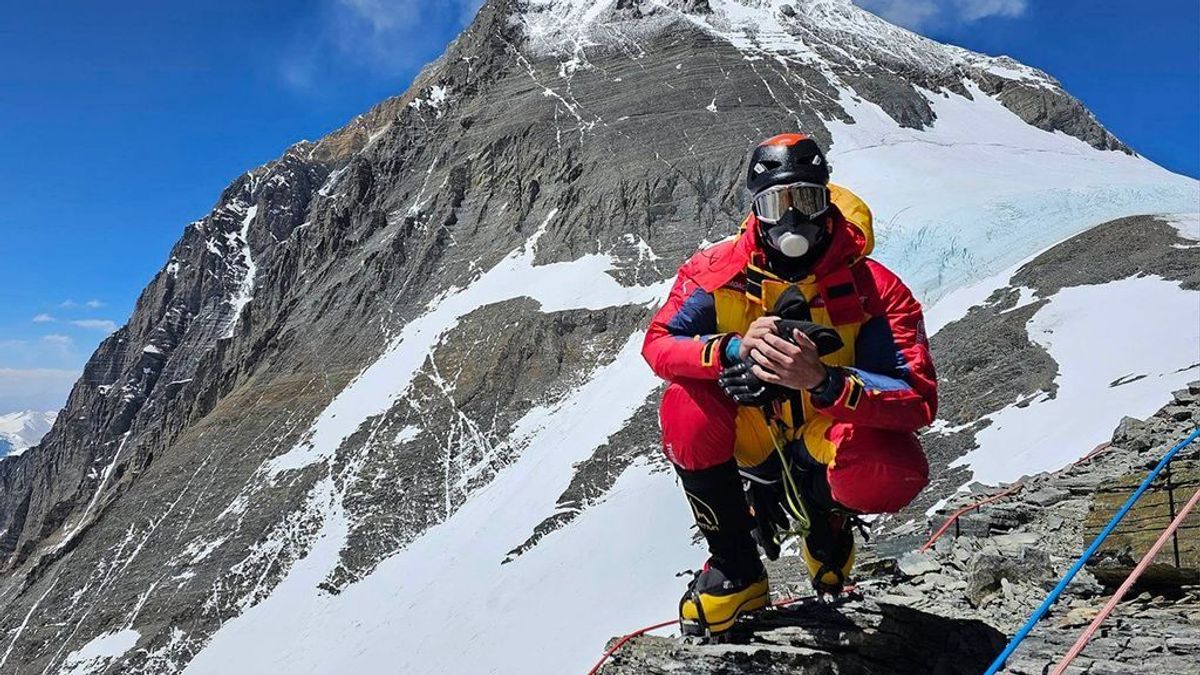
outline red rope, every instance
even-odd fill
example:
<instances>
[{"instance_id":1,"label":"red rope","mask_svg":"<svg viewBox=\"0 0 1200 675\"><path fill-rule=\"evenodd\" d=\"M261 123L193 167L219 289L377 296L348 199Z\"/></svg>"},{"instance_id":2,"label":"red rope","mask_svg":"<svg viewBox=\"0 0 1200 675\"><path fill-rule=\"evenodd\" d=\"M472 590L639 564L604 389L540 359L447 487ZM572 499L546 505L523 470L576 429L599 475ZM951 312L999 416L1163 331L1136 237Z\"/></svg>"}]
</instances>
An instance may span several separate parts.
<instances>
[{"instance_id":1,"label":"red rope","mask_svg":"<svg viewBox=\"0 0 1200 675\"><path fill-rule=\"evenodd\" d=\"M1163 530L1158 539L1142 558L1134 569L1089 625L1055 668L1052 675L1062 675L1068 666L1083 650L1100 626L1108 617L1120 601L1158 554L1165 544L1180 526L1188 514L1200 501L1200 490L1197 490L1167 528Z\"/></svg>"},{"instance_id":2,"label":"red rope","mask_svg":"<svg viewBox=\"0 0 1200 675\"><path fill-rule=\"evenodd\" d=\"M962 508L953 513L946 521L919 550L925 552L932 546L959 517L970 511L1019 491L1024 486L1019 482L1001 492ZM596 675L605 662L630 640L651 631L655 630L677 623L676 619L661 622L638 629L621 637L601 657L589 671L587 675ZM1082 458L1076 461L1075 464L1084 462L1110 447L1110 443L1103 443L1095 448ZM776 608L796 603L805 597L794 597L773 603L769 606ZM851 590L853 586L848 586L846 590Z\"/></svg>"},{"instance_id":3,"label":"red rope","mask_svg":"<svg viewBox=\"0 0 1200 675\"><path fill-rule=\"evenodd\" d=\"M1019 482L1001 492L962 508L953 513L919 550L925 552L963 515L982 506L1019 491L1024 486ZM1087 454L1072 464L1072 466L1085 462L1111 447L1110 443L1106 442L1097 446Z\"/></svg>"},{"instance_id":4,"label":"red rope","mask_svg":"<svg viewBox=\"0 0 1200 675\"><path fill-rule=\"evenodd\" d=\"M1004 497L1019 491L1023 486L1019 481L1001 492L984 499L963 507L954 512L936 532L930 537L928 541L919 548L920 552L925 552L957 521L959 517L986 504L996 501Z\"/></svg>"},{"instance_id":5,"label":"red rope","mask_svg":"<svg viewBox=\"0 0 1200 675\"><path fill-rule=\"evenodd\" d=\"M1085 456L1073 463L1073 465L1085 462L1111 447L1111 442L1104 442L1097 446Z\"/></svg>"},{"instance_id":6,"label":"red rope","mask_svg":"<svg viewBox=\"0 0 1200 675\"><path fill-rule=\"evenodd\" d=\"M633 638L640 636L650 631L665 627L669 625L678 623L678 619L673 619L641 628L622 637L609 648L589 671L587 675L596 675L607 660L626 643ZM790 605L813 596L802 596L789 598L772 603L770 607L777 608ZM855 586L849 585L844 589L848 592L854 590Z\"/></svg>"},{"instance_id":7,"label":"red rope","mask_svg":"<svg viewBox=\"0 0 1200 675\"><path fill-rule=\"evenodd\" d=\"M626 643L631 639L653 630L677 623L679 619L673 619L641 628L622 637L609 648L588 672L588 675L595 675L607 660Z\"/></svg>"}]
</instances>

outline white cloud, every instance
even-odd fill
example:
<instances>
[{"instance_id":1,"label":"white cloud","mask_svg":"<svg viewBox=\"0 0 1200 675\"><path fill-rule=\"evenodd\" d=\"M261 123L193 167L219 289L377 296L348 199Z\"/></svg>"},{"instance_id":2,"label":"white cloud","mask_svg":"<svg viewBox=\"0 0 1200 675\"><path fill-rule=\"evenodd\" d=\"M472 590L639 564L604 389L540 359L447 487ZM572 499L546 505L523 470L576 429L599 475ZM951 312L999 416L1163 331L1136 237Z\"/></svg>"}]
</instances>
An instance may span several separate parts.
<instances>
[{"instance_id":1,"label":"white cloud","mask_svg":"<svg viewBox=\"0 0 1200 675\"><path fill-rule=\"evenodd\" d=\"M893 23L918 31L938 25L953 24L967 24L991 17L1014 18L1022 16L1028 8L1028 0L853 0L856 4Z\"/></svg>"},{"instance_id":2,"label":"white cloud","mask_svg":"<svg viewBox=\"0 0 1200 675\"><path fill-rule=\"evenodd\" d=\"M104 302L97 299L92 299L85 303L86 307L94 309L101 308L105 306Z\"/></svg>"},{"instance_id":3,"label":"white cloud","mask_svg":"<svg viewBox=\"0 0 1200 675\"><path fill-rule=\"evenodd\" d=\"M67 299L58 305L62 308L75 308L79 306L73 299Z\"/></svg>"},{"instance_id":4,"label":"white cloud","mask_svg":"<svg viewBox=\"0 0 1200 675\"><path fill-rule=\"evenodd\" d=\"M0 367L32 369L41 368L76 368L81 360L74 340L69 336L58 334L51 334L35 339L22 339L16 338L0 339Z\"/></svg>"},{"instance_id":5,"label":"white cloud","mask_svg":"<svg viewBox=\"0 0 1200 675\"><path fill-rule=\"evenodd\" d=\"M444 50L446 30L456 32L470 23L484 0L449 0L441 2L429 2L425 0L324 0L313 34L298 36L297 42L280 63L280 74L287 85L300 90L318 90L324 75L347 66L370 69L383 76L390 76L411 67L420 65Z\"/></svg>"},{"instance_id":6,"label":"white cloud","mask_svg":"<svg viewBox=\"0 0 1200 675\"><path fill-rule=\"evenodd\" d=\"M48 334L41 337L41 349L30 350L35 354L32 365L39 366L56 362L61 363L74 360L76 353L74 340L70 336L59 334Z\"/></svg>"},{"instance_id":7,"label":"white cloud","mask_svg":"<svg viewBox=\"0 0 1200 675\"><path fill-rule=\"evenodd\" d=\"M969 22L994 16L1011 18L1023 15L1027 8L1027 0L954 0L959 12L963 19Z\"/></svg>"},{"instance_id":8,"label":"white cloud","mask_svg":"<svg viewBox=\"0 0 1200 675\"><path fill-rule=\"evenodd\" d=\"M0 368L0 414L24 410L55 410L63 405L69 392L79 374L79 370L40 368L22 369Z\"/></svg>"},{"instance_id":9,"label":"white cloud","mask_svg":"<svg viewBox=\"0 0 1200 675\"><path fill-rule=\"evenodd\" d=\"M56 321L55 317L45 313L41 313L32 318L32 322L37 323L48 323Z\"/></svg>"},{"instance_id":10,"label":"white cloud","mask_svg":"<svg viewBox=\"0 0 1200 675\"><path fill-rule=\"evenodd\" d=\"M81 328L99 330L109 333L115 331L117 327L114 321L103 319L83 319L71 321L71 324Z\"/></svg>"}]
</instances>

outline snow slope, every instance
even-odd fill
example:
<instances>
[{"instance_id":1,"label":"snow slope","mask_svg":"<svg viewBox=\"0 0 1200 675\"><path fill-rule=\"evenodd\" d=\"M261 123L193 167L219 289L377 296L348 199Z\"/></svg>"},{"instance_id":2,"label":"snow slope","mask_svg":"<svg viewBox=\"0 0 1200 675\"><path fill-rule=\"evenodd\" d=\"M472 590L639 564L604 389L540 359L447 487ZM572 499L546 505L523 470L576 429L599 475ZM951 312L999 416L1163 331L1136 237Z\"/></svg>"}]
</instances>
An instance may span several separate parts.
<instances>
[{"instance_id":1,"label":"snow slope","mask_svg":"<svg viewBox=\"0 0 1200 675\"><path fill-rule=\"evenodd\" d=\"M366 369L320 414L301 443L262 467L264 481L316 464L329 471L308 499L323 525L313 547L266 598L228 621L189 665L188 673L268 672L582 672L610 636L671 615L682 583L673 574L703 559L690 540L690 516L671 475L640 462L627 469L604 500L509 563L502 562L556 506L574 468L623 426L659 385L637 354L638 333L581 387L526 414L506 443L520 449L516 459L450 517L335 596L318 587L337 565L349 528L332 462L344 440L406 393L428 350L472 310L514 297L533 296L546 310L654 303L666 293L666 283L623 289L607 273L616 262L604 254L535 267L532 255L546 224L530 241L466 288L452 289L397 335L383 357ZM876 255L898 271L926 301L985 278L1068 236L1123 214L1194 210L1197 181L1171 174L1140 157L1096 149L1073 137L1033 128L969 80L962 83L972 98L942 91L924 91L938 119L923 131L902 126L829 72L838 85L838 104L854 121L828 120L835 179L862 195L875 210L879 240ZM1078 354L1070 344L1089 340L1102 318L1098 303L1105 293L1150 293L1161 310L1185 311L1179 288L1157 279L1134 279L1097 289L1066 289L1031 321L1031 333L1062 365L1059 398L999 413L971 463L981 477L998 481L1007 469L992 460L1018 441L1035 448L1032 466L1052 468L1086 452L1087 435L1064 435L1077 427L1060 422L1067 417L1108 433L1104 418L1158 407L1180 376L1148 357L1129 367L1148 376L1137 383L1108 389L1108 382L1125 374L1093 369L1094 360L1112 359L1112 343ZM781 28L747 36L739 26L775 26L776 4L721 1L704 25L752 57L819 64L819 54ZM597 18L596 4L540 1L542 23L529 23L542 37ZM1019 64L983 60L980 66L1002 76L1055 86Z\"/></svg>"},{"instance_id":2,"label":"snow slope","mask_svg":"<svg viewBox=\"0 0 1200 675\"><path fill-rule=\"evenodd\" d=\"M226 624L186 673L265 672L281 668L294 673L365 672L446 673L583 672L607 638L630 625L653 620L674 605L679 588L674 573L696 563L700 553L691 547L686 507L668 473L652 473L647 465L635 464L620 478L605 502L585 512L573 525L546 537L538 547L502 566L501 561L542 520L570 479L572 463L584 459L632 414L657 384L638 356L641 334L634 334L614 362L560 404L531 411L518 427L529 443L519 459L450 518L337 597L315 588L336 562L341 514L334 508L317 545L267 600Z\"/></svg>"},{"instance_id":3,"label":"snow slope","mask_svg":"<svg viewBox=\"0 0 1200 675\"><path fill-rule=\"evenodd\" d=\"M52 426L57 416L57 411L40 412L36 411L21 411L0 416L0 457L20 454L30 447L36 445Z\"/></svg>"},{"instance_id":4,"label":"snow slope","mask_svg":"<svg viewBox=\"0 0 1200 675\"><path fill-rule=\"evenodd\" d=\"M465 663L475 672L515 672L535 654L549 673L582 669L595 647L632 620L654 618L663 607L672 607L677 590L674 573L699 559L686 528L687 510L669 476L637 463L622 476L605 503L588 510L574 525L546 537L537 547L502 567L502 560L550 513L572 476L574 462L582 461L621 428L660 384L639 356L642 333L633 334L613 361L560 401L532 410L518 423L507 443L523 448L517 459L448 519L335 597L317 587L336 564L348 531L341 495L330 477L320 482L310 501L320 510L323 527L312 549L266 599L226 624L189 666L188 673L258 672L281 667L302 674L346 671L459 672ZM621 287L607 273L616 262L600 253L564 263L533 266L537 243L554 215L553 210L528 242L466 288L454 291L406 326L389 351L352 382L318 418L304 441L263 467L267 477L321 462L331 464L336 449L360 424L406 392L430 345L473 308L515 297L531 296L547 310L652 303L667 292L666 282L646 287ZM621 524L635 521L655 523L614 537ZM579 607L588 607L586 619L575 617ZM612 543L600 549L593 544L602 538Z\"/></svg>"},{"instance_id":5,"label":"snow slope","mask_svg":"<svg viewBox=\"0 0 1200 675\"><path fill-rule=\"evenodd\" d=\"M1171 392L1200 377L1200 293L1181 289L1178 284L1155 277L1134 277L1104 284L1065 288L1056 294L1026 323L1030 339L1044 348L1059 365L1056 396L1044 395L1019 408L1015 403L988 417L992 424L975 436L978 447L951 465L969 465L976 480L991 484L1014 481L1021 476L1061 468L1107 440L1123 416L1146 417L1170 401ZM1114 329L1114 307L1120 307L1119 332Z\"/></svg>"}]
</instances>

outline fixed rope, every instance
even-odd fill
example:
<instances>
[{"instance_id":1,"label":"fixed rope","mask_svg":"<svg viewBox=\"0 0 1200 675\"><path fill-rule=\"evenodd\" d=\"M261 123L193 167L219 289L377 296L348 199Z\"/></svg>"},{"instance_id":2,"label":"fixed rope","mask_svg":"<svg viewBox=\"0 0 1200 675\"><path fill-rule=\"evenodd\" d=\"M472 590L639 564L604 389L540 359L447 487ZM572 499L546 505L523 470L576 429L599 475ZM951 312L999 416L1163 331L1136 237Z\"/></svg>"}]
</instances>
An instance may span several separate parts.
<instances>
[{"instance_id":1,"label":"fixed rope","mask_svg":"<svg viewBox=\"0 0 1200 675\"><path fill-rule=\"evenodd\" d=\"M1024 485L1019 481L1003 491L963 507L952 513L943 524L918 550L925 553L951 526L957 523L960 517L971 511L1022 490ZM1112 446L1106 442L1097 446L1071 465L1074 466L1088 461Z\"/></svg>"},{"instance_id":2,"label":"fixed rope","mask_svg":"<svg viewBox=\"0 0 1200 675\"><path fill-rule=\"evenodd\" d=\"M650 631L678 623L678 618L643 627L623 636L612 645L601 657L589 671L587 675L596 675L607 660L632 638L640 636ZM777 608L797 603L803 600L816 599L811 596L804 596L785 599L772 603L770 607Z\"/></svg>"},{"instance_id":3,"label":"fixed rope","mask_svg":"<svg viewBox=\"0 0 1200 675\"><path fill-rule=\"evenodd\" d=\"M985 675L994 675L1006 664L1007 660L1061 595L1071 581L1111 533L1156 478L1179 451L1200 437L1200 426L1168 451L1110 520L1022 627L1017 632L987 670Z\"/></svg>"},{"instance_id":4,"label":"fixed rope","mask_svg":"<svg viewBox=\"0 0 1200 675\"><path fill-rule=\"evenodd\" d=\"M1008 495L1014 494L1023 488L1023 484L1018 482L1001 492L984 499L963 507L951 514L945 522L919 549L920 552L926 552L952 525L956 523L961 516L986 504L996 501Z\"/></svg>"},{"instance_id":5,"label":"fixed rope","mask_svg":"<svg viewBox=\"0 0 1200 675\"><path fill-rule=\"evenodd\" d=\"M1159 537L1139 562L1134 569L1085 630L1052 672L1052 675L1062 675L1070 663L1080 654L1099 628L1138 579L1154 560L1168 540L1172 538L1189 513L1200 501L1200 489L1198 489L1188 502L1172 521L1168 527L1163 530Z\"/></svg>"},{"instance_id":6,"label":"fixed rope","mask_svg":"<svg viewBox=\"0 0 1200 675\"><path fill-rule=\"evenodd\" d=\"M1200 437L1200 428L1198 428L1169 450L1093 541L1067 573L989 667L985 675L995 675L1005 664L1007 660L1062 593L1069 583L1111 533L1149 486L1179 451ZM589 671L587 675L596 675L606 662L623 646L632 639L648 632L677 623L677 618L640 628L621 637L605 652ZM925 551L962 515L974 509L1019 491L1024 486L1018 482L1002 492L956 511L920 550ZM1180 523L1200 499L1200 489L1176 519ZM804 597L795 597L771 603L771 607L776 608L794 604L808 598ZM1109 444L1101 444L1075 463L1085 462L1108 448ZM1159 541L1164 542L1179 527L1174 521ZM1086 640L1078 646L1081 651ZM1162 544L1155 542L1160 549Z\"/></svg>"}]
</instances>

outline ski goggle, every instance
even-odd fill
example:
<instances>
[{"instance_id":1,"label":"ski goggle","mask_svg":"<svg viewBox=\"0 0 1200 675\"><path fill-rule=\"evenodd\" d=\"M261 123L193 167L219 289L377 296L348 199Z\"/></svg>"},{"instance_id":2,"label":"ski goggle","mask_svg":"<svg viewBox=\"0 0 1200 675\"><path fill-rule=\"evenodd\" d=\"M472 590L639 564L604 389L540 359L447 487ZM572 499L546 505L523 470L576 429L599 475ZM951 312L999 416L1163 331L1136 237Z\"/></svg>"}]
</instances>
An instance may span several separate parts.
<instances>
[{"instance_id":1,"label":"ski goggle","mask_svg":"<svg viewBox=\"0 0 1200 675\"><path fill-rule=\"evenodd\" d=\"M778 222L789 208L793 208L802 216L809 219L816 217L828 207L828 191L825 185L803 182L769 187L753 197L754 210L758 220L770 224Z\"/></svg>"}]
</instances>

